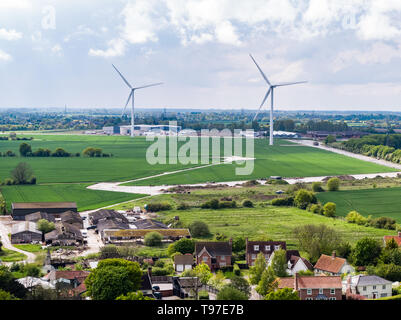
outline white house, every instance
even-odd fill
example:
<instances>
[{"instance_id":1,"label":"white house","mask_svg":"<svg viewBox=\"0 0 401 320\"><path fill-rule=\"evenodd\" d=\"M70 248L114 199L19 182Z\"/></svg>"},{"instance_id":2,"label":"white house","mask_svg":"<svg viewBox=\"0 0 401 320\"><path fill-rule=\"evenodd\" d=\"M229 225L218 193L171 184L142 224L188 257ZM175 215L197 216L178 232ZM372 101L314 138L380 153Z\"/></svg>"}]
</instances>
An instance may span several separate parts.
<instances>
[{"instance_id":1,"label":"white house","mask_svg":"<svg viewBox=\"0 0 401 320\"><path fill-rule=\"evenodd\" d=\"M325 274L333 275L349 274L355 272L355 269L348 263L346 259L342 258L336 256L336 252L334 250L331 256L322 254L317 262L314 267L315 274L320 274L324 273Z\"/></svg>"},{"instance_id":2,"label":"white house","mask_svg":"<svg viewBox=\"0 0 401 320\"><path fill-rule=\"evenodd\" d=\"M346 281L346 285L347 291L353 294L358 294L366 298L370 299L374 299L392 296L392 282L382 278L375 275L358 275L354 276L349 276Z\"/></svg>"},{"instance_id":3,"label":"white house","mask_svg":"<svg viewBox=\"0 0 401 320\"><path fill-rule=\"evenodd\" d=\"M293 255L289 258L287 265L287 271L289 275L295 275L295 274L300 272L301 271L313 271L313 267L311 263L306 259L302 257Z\"/></svg>"}]
</instances>

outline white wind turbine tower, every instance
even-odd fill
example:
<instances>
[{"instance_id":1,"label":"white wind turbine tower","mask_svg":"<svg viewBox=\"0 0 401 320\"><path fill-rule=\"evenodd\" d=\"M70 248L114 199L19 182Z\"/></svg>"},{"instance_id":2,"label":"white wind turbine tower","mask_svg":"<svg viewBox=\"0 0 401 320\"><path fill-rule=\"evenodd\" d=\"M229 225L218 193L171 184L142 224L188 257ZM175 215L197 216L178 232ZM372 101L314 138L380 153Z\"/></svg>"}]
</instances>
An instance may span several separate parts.
<instances>
[{"instance_id":1,"label":"white wind turbine tower","mask_svg":"<svg viewBox=\"0 0 401 320\"><path fill-rule=\"evenodd\" d=\"M125 110L129 103L130 99L132 99L131 118L131 137L134 137L134 98L135 90L140 89L146 88L163 84L164 83L156 83L143 86L139 87L132 87L130 84L124 77L116 67L115 67L113 63L112 65L117 72L130 89L130 93L127 100L126 104L123 110L122 115L124 115Z\"/></svg>"},{"instance_id":2,"label":"white wind turbine tower","mask_svg":"<svg viewBox=\"0 0 401 320\"><path fill-rule=\"evenodd\" d=\"M270 82L257 63L251 54L249 55L257 67L265 81L267 82L268 86L268 90L253 120L254 121L255 121L263 105L267 99L270 93L271 93L271 99L270 120L270 134L269 145L273 145L273 130L274 122L273 124L274 94L274 89L277 87L293 85L298 84L305 83L308 81L294 82L288 82L275 84L271 84Z\"/></svg>"}]
</instances>

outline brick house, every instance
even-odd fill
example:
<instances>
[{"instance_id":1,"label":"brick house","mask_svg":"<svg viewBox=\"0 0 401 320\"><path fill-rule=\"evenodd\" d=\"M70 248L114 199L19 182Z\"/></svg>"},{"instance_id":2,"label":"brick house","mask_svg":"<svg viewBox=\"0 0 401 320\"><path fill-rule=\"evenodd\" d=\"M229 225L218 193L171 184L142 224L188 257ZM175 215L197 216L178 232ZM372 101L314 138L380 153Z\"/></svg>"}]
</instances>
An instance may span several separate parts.
<instances>
[{"instance_id":1,"label":"brick house","mask_svg":"<svg viewBox=\"0 0 401 320\"><path fill-rule=\"evenodd\" d=\"M278 278L278 289L289 288L293 289L299 293L300 300L342 300L342 282L340 276L300 276L296 273L294 277L288 278Z\"/></svg>"},{"instance_id":2,"label":"brick house","mask_svg":"<svg viewBox=\"0 0 401 320\"><path fill-rule=\"evenodd\" d=\"M286 242L280 241L248 241L248 239L246 239L246 261L248 265L249 266L253 266L258 254L263 253L266 259L266 261L268 261L275 250L279 250L281 249L286 250Z\"/></svg>"},{"instance_id":3,"label":"brick house","mask_svg":"<svg viewBox=\"0 0 401 320\"><path fill-rule=\"evenodd\" d=\"M220 268L225 267L231 266L232 250L232 238L229 242L197 242L195 245L195 256L197 265L203 262L208 265L211 270L215 270Z\"/></svg>"}]
</instances>

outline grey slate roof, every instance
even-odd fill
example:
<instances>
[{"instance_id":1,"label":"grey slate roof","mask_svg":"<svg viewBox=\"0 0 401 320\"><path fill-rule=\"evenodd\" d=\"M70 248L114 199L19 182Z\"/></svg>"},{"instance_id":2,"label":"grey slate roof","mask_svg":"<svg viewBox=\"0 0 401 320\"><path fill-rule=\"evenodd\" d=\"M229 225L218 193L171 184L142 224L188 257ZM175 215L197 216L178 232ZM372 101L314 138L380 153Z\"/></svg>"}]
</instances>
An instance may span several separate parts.
<instances>
[{"instance_id":1,"label":"grey slate roof","mask_svg":"<svg viewBox=\"0 0 401 320\"><path fill-rule=\"evenodd\" d=\"M377 285L392 284L392 282L378 276L374 275L358 275L359 278L356 284L358 286Z\"/></svg>"},{"instance_id":2,"label":"grey slate roof","mask_svg":"<svg viewBox=\"0 0 401 320\"><path fill-rule=\"evenodd\" d=\"M35 233L41 234L43 233L38 230L37 231L36 223L29 221L25 221L23 222L17 223L12 226L12 230L11 233L12 235L17 234L23 232L29 231Z\"/></svg>"},{"instance_id":3,"label":"grey slate roof","mask_svg":"<svg viewBox=\"0 0 401 320\"><path fill-rule=\"evenodd\" d=\"M232 248L229 242L209 242L205 241L207 242L196 242L195 247L195 254L198 255L202 250L204 248L214 257L223 255L227 256L231 256L232 254Z\"/></svg>"},{"instance_id":4,"label":"grey slate roof","mask_svg":"<svg viewBox=\"0 0 401 320\"><path fill-rule=\"evenodd\" d=\"M167 229L167 226L161 222L156 220L150 219L141 219L131 223L138 229Z\"/></svg>"}]
</instances>

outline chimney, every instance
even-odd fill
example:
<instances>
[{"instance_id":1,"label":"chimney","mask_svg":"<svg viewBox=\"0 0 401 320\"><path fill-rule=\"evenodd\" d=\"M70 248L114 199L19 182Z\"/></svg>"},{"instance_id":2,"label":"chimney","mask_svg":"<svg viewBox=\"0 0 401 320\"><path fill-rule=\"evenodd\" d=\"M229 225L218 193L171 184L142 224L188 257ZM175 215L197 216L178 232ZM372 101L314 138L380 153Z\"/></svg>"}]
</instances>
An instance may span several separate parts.
<instances>
[{"instance_id":1,"label":"chimney","mask_svg":"<svg viewBox=\"0 0 401 320\"><path fill-rule=\"evenodd\" d=\"M148 267L148 276L151 277L152 275L152 267Z\"/></svg>"},{"instance_id":2,"label":"chimney","mask_svg":"<svg viewBox=\"0 0 401 320\"><path fill-rule=\"evenodd\" d=\"M335 249L332 253L332 259L335 259L336 257L336 253Z\"/></svg>"},{"instance_id":3,"label":"chimney","mask_svg":"<svg viewBox=\"0 0 401 320\"><path fill-rule=\"evenodd\" d=\"M294 278L294 290L297 291L298 291L298 273L295 273Z\"/></svg>"}]
</instances>

